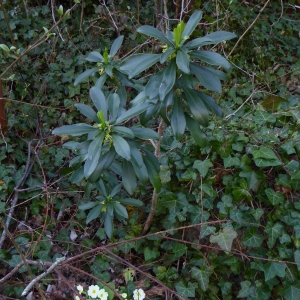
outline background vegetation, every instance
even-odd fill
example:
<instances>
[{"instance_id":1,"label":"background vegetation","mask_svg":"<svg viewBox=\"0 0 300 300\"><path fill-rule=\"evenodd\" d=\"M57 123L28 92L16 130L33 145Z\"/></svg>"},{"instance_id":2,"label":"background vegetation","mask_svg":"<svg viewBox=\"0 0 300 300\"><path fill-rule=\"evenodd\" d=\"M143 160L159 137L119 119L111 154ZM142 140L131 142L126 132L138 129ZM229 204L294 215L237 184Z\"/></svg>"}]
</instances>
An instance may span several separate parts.
<instances>
[{"instance_id":1,"label":"background vegetation","mask_svg":"<svg viewBox=\"0 0 300 300\"><path fill-rule=\"evenodd\" d=\"M108 286L130 294L136 287L144 289L148 299L300 299L300 170L299 55L300 9L298 1L205 1L192 1L187 9L182 10L181 3L164 5L159 1L120 1L95 4L92 0L74 5L70 2L60 3L38 1L2 1L0 13L0 43L9 46L0 48L0 66L8 128L2 127L0 141L0 211L1 215L0 290L3 299L18 299L28 283L52 265L56 258L65 256L69 259L41 280L30 294L31 299L72 299L77 283L86 286L97 282L110 292ZM142 232L151 208L153 189L151 185L138 185L133 197L145 203L142 208L128 206L129 216L127 221L117 222L111 239L107 238L103 225L97 218L86 225L87 214L77 207L91 198L84 195L86 180L72 183L69 179L73 171L68 162L74 157L72 151L62 147L68 137L53 136L52 130L59 126L86 121L73 105L77 103L90 104L89 89L95 83L93 78L74 87L74 79L93 65L84 59L93 49L103 53L120 34L126 36L118 55L120 59L134 52L162 53L161 44L138 33L136 29L142 25L157 25L156 3L161 4L162 15L170 17L169 25L173 29L181 16L186 22L194 10L201 9L204 15L192 37L197 38L218 30L237 33L237 38L206 49L216 51L228 58L232 66L223 85L222 93L211 93L223 110L224 118L210 117L209 126L203 129L207 137L207 146L200 148L186 130L182 139L177 140L169 126L164 125L160 148L160 181L162 185L153 220L147 234ZM7 72L3 73L15 59L37 41L38 45L15 63ZM61 20L58 8L61 3L65 10L73 7L69 17ZM147 125L156 130L159 124L156 117ZM127 87L128 98L133 99L137 91ZM42 28L50 29L56 22L60 22L51 35ZM145 78L156 73L155 68L145 72ZM5 225L8 216L12 217L10 223Z\"/></svg>"}]
</instances>

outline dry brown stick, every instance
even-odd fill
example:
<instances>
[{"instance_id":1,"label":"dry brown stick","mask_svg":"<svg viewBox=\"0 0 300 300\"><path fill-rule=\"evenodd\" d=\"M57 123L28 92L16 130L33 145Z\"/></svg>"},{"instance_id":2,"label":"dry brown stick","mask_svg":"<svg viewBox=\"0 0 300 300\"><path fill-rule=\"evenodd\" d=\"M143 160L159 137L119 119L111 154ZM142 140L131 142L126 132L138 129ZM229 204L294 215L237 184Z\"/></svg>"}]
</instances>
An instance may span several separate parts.
<instances>
[{"instance_id":1,"label":"dry brown stick","mask_svg":"<svg viewBox=\"0 0 300 300\"><path fill-rule=\"evenodd\" d=\"M159 285L172 294L176 295L178 298L179 299L185 300L185 298L181 297L179 294L168 287L160 281L153 276L143 271L139 268L135 266L127 261L118 256L109 250L107 248L105 251L115 258L119 261L120 261L124 264L142 274Z\"/></svg>"},{"instance_id":2,"label":"dry brown stick","mask_svg":"<svg viewBox=\"0 0 300 300\"><path fill-rule=\"evenodd\" d=\"M148 231L152 223L156 207L157 203L157 198L158 196L156 188L154 188L152 198L152 202L150 212L148 216L143 229L142 234L146 234ZM163 131L163 126L164 122L162 118L160 116L160 120L158 130L158 134L160 138L161 138ZM155 155L158 159L160 155L160 139L159 139L156 144L155 147Z\"/></svg>"},{"instance_id":3,"label":"dry brown stick","mask_svg":"<svg viewBox=\"0 0 300 300\"><path fill-rule=\"evenodd\" d=\"M233 52L239 43L243 38L246 34L252 27L256 22L263 11L270 1L271 0L267 0L267 1L263 7L259 12L257 16L254 20L242 35L241 35L236 43L230 52L227 56L228 57L230 57Z\"/></svg>"}]
</instances>

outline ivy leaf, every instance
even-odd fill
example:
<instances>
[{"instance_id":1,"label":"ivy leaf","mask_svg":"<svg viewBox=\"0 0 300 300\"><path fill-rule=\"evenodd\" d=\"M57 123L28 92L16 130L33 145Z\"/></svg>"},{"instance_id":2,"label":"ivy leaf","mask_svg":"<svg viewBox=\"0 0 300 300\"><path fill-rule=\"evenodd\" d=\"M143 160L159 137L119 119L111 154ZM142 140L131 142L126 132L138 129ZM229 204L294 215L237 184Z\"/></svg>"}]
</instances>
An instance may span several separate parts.
<instances>
[{"instance_id":1,"label":"ivy leaf","mask_svg":"<svg viewBox=\"0 0 300 300\"><path fill-rule=\"evenodd\" d=\"M208 289L209 283L209 278L212 273L212 272L208 266L204 265L203 264L200 268L194 267L191 270L191 277L195 279L199 283L200 287L203 291L206 291Z\"/></svg>"},{"instance_id":2,"label":"ivy leaf","mask_svg":"<svg viewBox=\"0 0 300 300\"><path fill-rule=\"evenodd\" d=\"M177 194L175 194L171 192L164 192L160 197L160 202L159 202L163 207L167 207L169 209L170 213L179 211L184 207L188 206L188 202L185 195L181 193Z\"/></svg>"},{"instance_id":3,"label":"ivy leaf","mask_svg":"<svg viewBox=\"0 0 300 300\"><path fill-rule=\"evenodd\" d=\"M175 285L176 291L177 289L178 294L184 298L193 297L195 297L195 284L188 282L188 286L186 288L185 284L181 281L180 281Z\"/></svg>"},{"instance_id":4,"label":"ivy leaf","mask_svg":"<svg viewBox=\"0 0 300 300\"><path fill-rule=\"evenodd\" d=\"M233 240L237 237L237 232L231 227L224 227L218 234L210 236L210 242L213 243L217 243L220 247L222 249L228 252L229 251L231 250Z\"/></svg>"},{"instance_id":5,"label":"ivy leaf","mask_svg":"<svg viewBox=\"0 0 300 300\"><path fill-rule=\"evenodd\" d=\"M284 196L282 194L278 193L277 193L271 188L269 188L265 190L265 194L266 194L269 200L272 204L272 205L276 205L280 203L284 203Z\"/></svg>"},{"instance_id":6,"label":"ivy leaf","mask_svg":"<svg viewBox=\"0 0 300 300\"><path fill-rule=\"evenodd\" d=\"M254 227L251 227L247 229L244 235L242 243L246 246L249 247L255 248L260 247L264 240L264 237L256 232L258 230Z\"/></svg>"},{"instance_id":7,"label":"ivy leaf","mask_svg":"<svg viewBox=\"0 0 300 300\"><path fill-rule=\"evenodd\" d=\"M232 157L230 154L228 157L223 159L224 161L224 167L227 168L231 167L233 166L238 167L240 166L240 162L239 158L235 157Z\"/></svg>"},{"instance_id":8,"label":"ivy leaf","mask_svg":"<svg viewBox=\"0 0 300 300\"><path fill-rule=\"evenodd\" d=\"M147 246L144 250L144 257L146 262L148 261L155 260L155 259L159 253L157 252L156 248L152 249L151 249L148 247Z\"/></svg>"},{"instance_id":9,"label":"ivy leaf","mask_svg":"<svg viewBox=\"0 0 300 300\"><path fill-rule=\"evenodd\" d=\"M209 159L205 159L204 161L198 160L194 161L193 168L197 169L203 178L204 177L207 175L207 174L209 170L213 165Z\"/></svg>"},{"instance_id":10,"label":"ivy leaf","mask_svg":"<svg viewBox=\"0 0 300 300\"><path fill-rule=\"evenodd\" d=\"M273 248L277 238L279 238L283 233L283 225L279 223L277 223L273 224L272 222L268 222L268 223L264 231L268 234L269 238L267 242L269 248Z\"/></svg>"},{"instance_id":11,"label":"ivy leaf","mask_svg":"<svg viewBox=\"0 0 300 300\"><path fill-rule=\"evenodd\" d=\"M255 171L250 168L246 167L243 171L239 173L239 176L242 177L246 178L248 184L248 188L253 190L254 192L258 191L258 188L265 178L265 176L263 172L258 170L255 170Z\"/></svg>"},{"instance_id":12,"label":"ivy leaf","mask_svg":"<svg viewBox=\"0 0 300 300\"><path fill-rule=\"evenodd\" d=\"M175 244L172 248L172 254L173 252L172 259L175 260L182 256L182 255L186 253L187 247L182 243L175 243Z\"/></svg>"},{"instance_id":13,"label":"ivy leaf","mask_svg":"<svg viewBox=\"0 0 300 300\"><path fill-rule=\"evenodd\" d=\"M261 105L265 108L272 110L272 111L277 110L278 107L281 102L289 102L288 100L278 96L273 96L274 95L267 97L263 102L262 100Z\"/></svg>"},{"instance_id":14,"label":"ivy leaf","mask_svg":"<svg viewBox=\"0 0 300 300\"><path fill-rule=\"evenodd\" d=\"M291 285L290 285L282 290L281 295L284 296L285 300L297 300L299 299L300 291L300 281L298 281L298 282Z\"/></svg>"},{"instance_id":15,"label":"ivy leaf","mask_svg":"<svg viewBox=\"0 0 300 300\"><path fill-rule=\"evenodd\" d=\"M264 265L264 270L265 280L267 281L271 279L276 276L278 276L282 278L285 276L285 272L286 264L282 263L274 262L269 262Z\"/></svg>"},{"instance_id":16,"label":"ivy leaf","mask_svg":"<svg viewBox=\"0 0 300 300\"><path fill-rule=\"evenodd\" d=\"M276 166L282 165L281 161L279 159L276 155L273 150L270 149L263 146L260 146L258 150L254 150L250 153L253 155L255 164L259 167L263 167Z\"/></svg>"},{"instance_id":17,"label":"ivy leaf","mask_svg":"<svg viewBox=\"0 0 300 300\"><path fill-rule=\"evenodd\" d=\"M171 179L170 173L171 175L170 169L168 165L161 165L160 168L160 172L159 174L162 185L163 184L167 183L172 180Z\"/></svg>"},{"instance_id":18,"label":"ivy leaf","mask_svg":"<svg viewBox=\"0 0 300 300\"><path fill-rule=\"evenodd\" d=\"M250 281L242 281L241 284L241 289L238 294L237 297L238 298L246 298L255 294L255 287L253 286L252 285Z\"/></svg>"}]
</instances>

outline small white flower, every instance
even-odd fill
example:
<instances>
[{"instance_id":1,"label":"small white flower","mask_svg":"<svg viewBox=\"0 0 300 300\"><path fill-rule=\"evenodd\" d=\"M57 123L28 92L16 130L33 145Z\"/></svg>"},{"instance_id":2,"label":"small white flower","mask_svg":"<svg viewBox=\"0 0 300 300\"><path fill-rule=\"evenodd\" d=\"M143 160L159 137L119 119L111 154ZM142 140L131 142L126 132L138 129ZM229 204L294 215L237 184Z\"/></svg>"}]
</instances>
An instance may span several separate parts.
<instances>
[{"instance_id":1,"label":"small white flower","mask_svg":"<svg viewBox=\"0 0 300 300\"><path fill-rule=\"evenodd\" d=\"M141 289L136 289L135 291L134 289L133 296L134 300L141 300L145 299L145 294L143 290Z\"/></svg>"},{"instance_id":2,"label":"small white flower","mask_svg":"<svg viewBox=\"0 0 300 300\"><path fill-rule=\"evenodd\" d=\"M100 300L107 300L108 294L104 289L100 289L98 293L98 298L99 296Z\"/></svg>"},{"instance_id":3,"label":"small white flower","mask_svg":"<svg viewBox=\"0 0 300 300\"><path fill-rule=\"evenodd\" d=\"M75 300L79 300L81 299L77 296L75 296Z\"/></svg>"},{"instance_id":4,"label":"small white flower","mask_svg":"<svg viewBox=\"0 0 300 300\"><path fill-rule=\"evenodd\" d=\"M95 298L97 298L99 293L99 286L97 285L92 285L90 286L89 287L88 292L88 296L89 296L94 299Z\"/></svg>"},{"instance_id":5,"label":"small white flower","mask_svg":"<svg viewBox=\"0 0 300 300\"><path fill-rule=\"evenodd\" d=\"M77 289L80 295L83 291L83 288L80 284L79 286L78 284ZM77 297L78 297L78 296L77 295Z\"/></svg>"},{"instance_id":6,"label":"small white flower","mask_svg":"<svg viewBox=\"0 0 300 300\"><path fill-rule=\"evenodd\" d=\"M126 299L127 298L127 294L126 293L122 293L121 296L122 298Z\"/></svg>"}]
</instances>

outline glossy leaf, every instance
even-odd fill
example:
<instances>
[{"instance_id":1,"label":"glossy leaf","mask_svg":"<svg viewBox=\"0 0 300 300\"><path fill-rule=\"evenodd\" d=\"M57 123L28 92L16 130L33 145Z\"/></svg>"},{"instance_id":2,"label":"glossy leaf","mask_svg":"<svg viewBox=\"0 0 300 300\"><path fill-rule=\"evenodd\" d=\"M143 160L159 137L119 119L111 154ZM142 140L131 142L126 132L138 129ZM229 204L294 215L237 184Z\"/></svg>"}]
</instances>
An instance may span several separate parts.
<instances>
[{"instance_id":1,"label":"glossy leaf","mask_svg":"<svg viewBox=\"0 0 300 300\"><path fill-rule=\"evenodd\" d=\"M111 47L109 55L110 55L112 59L116 54L120 48L122 44L124 37L124 36L120 35L122 36L120 36L114 40L114 41Z\"/></svg>"},{"instance_id":2,"label":"glossy leaf","mask_svg":"<svg viewBox=\"0 0 300 300\"><path fill-rule=\"evenodd\" d=\"M188 21L186 25L182 35L183 37L187 36L189 37L193 32L199 23L202 18L202 11L195 11L191 16Z\"/></svg>"},{"instance_id":3,"label":"glossy leaf","mask_svg":"<svg viewBox=\"0 0 300 300\"><path fill-rule=\"evenodd\" d=\"M105 72L104 74L100 76L98 80L96 81L95 86L96 87L101 90L102 89L104 84L105 84L107 78L107 74Z\"/></svg>"},{"instance_id":4,"label":"glossy leaf","mask_svg":"<svg viewBox=\"0 0 300 300\"><path fill-rule=\"evenodd\" d=\"M193 138L198 145L202 148L206 147L207 143L207 139L206 136L200 128L199 124L193 119L186 114L185 113L186 124Z\"/></svg>"},{"instance_id":5,"label":"glossy leaf","mask_svg":"<svg viewBox=\"0 0 300 300\"><path fill-rule=\"evenodd\" d=\"M199 91L195 91L197 94L201 99L209 111L213 112L216 116L221 117L219 118L223 117L223 111L221 107L217 104L213 98L204 93Z\"/></svg>"},{"instance_id":6,"label":"glossy leaf","mask_svg":"<svg viewBox=\"0 0 300 300\"><path fill-rule=\"evenodd\" d=\"M75 86L79 83L81 82L94 73L100 69L100 67L94 67L96 68L89 69L84 72L77 77L74 82L74 86Z\"/></svg>"},{"instance_id":7,"label":"glossy leaf","mask_svg":"<svg viewBox=\"0 0 300 300\"><path fill-rule=\"evenodd\" d=\"M169 41L168 38L165 37L162 32L158 30L158 29L148 25L146 25L139 27L137 30L137 32L144 34L148 36L153 37L161 41L170 46L174 45Z\"/></svg>"},{"instance_id":8,"label":"glossy leaf","mask_svg":"<svg viewBox=\"0 0 300 300\"><path fill-rule=\"evenodd\" d=\"M135 137L133 131L129 128L122 126L113 126L112 131L113 132L118 133L116 134L121 134L121 135L126 137L129 138L133 138Z\"/></svg>"},{"instance_id":9,"label":"glossy leaf","mask_svg":"<svg viewBox=\"0 0 300 300\"><path fill-rule=\"evenodd\" d=\"M106 213L105 218L104 225L105 231L108 237L111 238L112 236L114 226L113 225L113 221L112 216L108 213Z\"/></svg>"},{"instance_id":10,"label":"glossy leaf","mask_svg":"<svg viewBox=\"0 0 300 300\"><path fill-rule=\"evenodd\" d=\"M103 140L105 136L105 134L104 132L100 132L102 133L94 139L89 146L88 151L88 158L91 159L92 159L95 154L96 151L99 151L101 154L101 151Z\"/></svg>"},{"instance_id":11,"label":"glossy leaf","mask_svg":"<svg viewBox=\"0 0 300 300\"><path fill-rule=\"evenodd\" d=\"M185 52L182 50L178 50L176 56L176 63L179 69L183 72L187 74L191 73L190 72L190 68L189 66L190 62L190 59L186 52Z\"/></svg>"},{"instance_id":12,"label":"glossy leaf","mask_svg":"<svg viewBox=\"0 0 300 300\"><path fill-rule=\"evenodd\" d=\"M269 96L261 102L261 105L265 108L269 109L273 111L277 110L278 107L280 103L284 102L288 102L288 100L281 97L272 95L273 96Z\"/></svg>"},{"instance_id":13,"label":"glossy leaf","mask_svg":"<svg viewBox=\"0 0 300 300\"><path fill-rule=\"evenodd\" d=\"M246 231L244 235L242 243L246 246L252 248L257 248L261 246L264 240L264 236L260 234L257 233L257 229L254 227L249 227Z\"/></svg>"},{"instance_id":14,"label":"glossy leaf","mask_svg":"<svg viewBox=\"0 0 300 300\"><path fill-rule=\"evenodd\" d=\"M70 182L74 184L78 183L83 180L84 176L84 167L81 167L75 171L70 177Z\"/></svg>"},{"instance_id":15,"label":"glossy leaf","mask_svg":"<svg viewBox=\"0 0 300 300\"><path fill-rule=\"evenodd\" d=\"M133 127L131 129L134 134L135 137L145 140L149 140L151 139L153 140L160 139L159 135L153 130L149 128Z\"/></svg>"},{"instance_id":16,"label":"glossy leaf","mask_svg":"<svg viewBox=\"0 0 300 300\"><path fill-rule=\"evenodd\" d=\"M79 136L97 130L96 128L90 125L82 123L77 123L79 124L67 125L54 129L52 132L52 134L59 135L64 135Z\"/></svg>"},{"instance_id":17,"label":"glossy leaf","mask_svg":"<svg viewBox=\"0 0 300 300\"><path fill-rule=\"evenodd\" d=\"M230 67L230 63L221 55L215 52L210 51L206 51L200 50L202 51L194 51L190 52L190 55L195 58L205 62L211 65L220 66L224 67L225 69L229 69Z\"/></svg>"},{"instance_id":18,"label":"glossy leaf","mask_svg":"<svg viewBox=\"0 0 300 300\"><path fill-rule=\"evenodd\" d=\"M190 66L192 75L193 74L196 75L196 76L200 82L206 89L220 93L221 93L222 89L221 83L218 77L216 76L206 68L204 67L199 66L193 63Z\"/></svg>"},{"instance_id":19,"label":"glossy leaf","mask_svg":"<svg viewBox=\"0 0 300 300\"><path fill-rule=\"evenodd\" d=\"M166 96L174 86L176 77L176 68L175 63L173 60L165 69L164 67L162 79L159 83L159 96L161 101L163 101L164 100Z\"/></svg>"},{"instance_id":20,"label":"glossy leaf","mask_svg":"<svg viewBox=\"0 0 300 300\"><path fill-rule=\"evenodd\" d=\"M98 203L96 202L91 201L91 202L84 203L79 205L78 208L82 210L85 210L90 209L96 206Z\"/></svg>"},{"instance_id":21,"label":"glossy leaf","mask_svg":"<svg viewBox=\"0 0 300 300\"><path fill-rule=\"evenodd\" d=\"M184 92L186 96L186 99L190 108L192 114L196 121L200 124L204 126L207 126L209 121L209 113L201 98L200 98L198 93L194 90L186 88L183 88Z\"/></svg>"},{"instance_id":22,"label":"glossy leaf","mask_svg":"<svg viewBox=\"0 0 300 300\"><path fill-rule=\"evenodd\" d=\"M105 97L102 91L96 87L92 87L90 90L90 96L94 104L98 111L102 111L104 113L104 117L106 121L107 119L107 105Z\"/></svg>"},{"instance_id":23,"label":"glossy leaf","mask_svg":"<svg viewBox=\"0 0 300 300\"><path fill-rule=\"evenodd\" d=\"M116 151L119 155L127 160L130 160L131 156L130 148L126 140L120 136L115 134L112 134L111 136L113 141L114 147Z\"/></svg>"},{"instance_id":24,"label":"glossy leaf","mask_svg":"<svg viewBox=\"0 0 300 300\"><path fill-rule=\"evenodd\" d=\"M87 178L93 173L96 168L101 154L100 150L99 148L97 152L96 150L91 158L87 158L84 165L84 172L85 178Z\"/></svg>"},{"instance_id":25,"label":"glossy leaf","mask_svg":"<svg viewBox=\"0 0 300 300\"><path fill-rule=\"evenodd\" d=\"M128 214L126 209L123 205L119 204L121 203L113 202L113 206L116 213L119 215L124 218L128 218Z\"/></svg>"},{"instance_id":26,"label":"glossy leaf","mask_svg":"<svg viewBox=\"0 0 300 300\"><path fill-rule=\"evenodd\" d=\"M122 165L122 181L123 185L127 192L131 195L133 194L137 186L137 182L135 173L132 165L131 162L129 162L125 160L123 160Z\"/></svg>"},{"instance_id":27,"label":"glossy leaf","mask_svg":"<svg viewBox=\"0 0 300 300\"><path fill-rule=\"evenodd\" d=\"M271 279L276 276L283 278L285 275L286 264L285 263L273 262L268 262L263 266L264 270L265 280L267 281Z\"/></svg>"},{"instance_id":28,"label":"glossy leaf","mask_svg":"<svg viewBox=\"0 0 300 300\"><path fill-rule=\"evenodd\" d=\"M117 124L121 123L138 115L143 112L148 108L153 105L152 103L148 102L138 105L131 108L120 116L120 118L119 116L115 122Z\"/></svg>"},{"instance_id":29,"label":"glossy leaf","mask_svg":"<svg viewBox=\"0 0 300 300\"><path fill-rule=\"evenodd\" d=\"M117 119L120 105L120 99L118 94L114 93L110 95L107 100L107 103L110 114L110 122L112 122L116 120Z\"/></svg>"},{"instance_id":30,"label":"glossy leaf","mask_svg":"<svg viewBox=\"0 0 300 300\"><path fill-rule=\"evenodd\" d=\"M161 54L160 58L160 62L162 65L162 63L166 62L167 59L174 53L175 53L175 49L172 47L169 48L164 52Z\"/></svg>"},{"instance_id":31,"label":"glossy leaf","mask_svg":"<svg viewBox=\"0 0 300 300\"><path fill-rule=\"evenodd\" d=\"M171 118L171 123L172 129L177 140L181 140L180 139L184 133L186 126L186 121L185 117L180 100L177 97L174 102Z\"/></svg>"},{"instance_id":32,"label":"glossy leaf","mask_svg":"<svg viewBox=\"0 0 300 300\"><path fill-rule=\"evenodd\" d=\"M127 72L129 75L129 79L130 79L139 74L145 70L149 68L159 61L160 57L160 54L134 54L125 59L121 65L120 70L123 71Z\"/></svg>"},{"instance_id":33,"label":"glossy leaf","mask_svg":"<svg viewBox=\"0 0 300 300\"><path fill-rule=\"evenodd\" d=\"M157 192L159 192L161 188L161 184L159 176L159 170L154 166L152 160L148 157L150 156L144 156L143 159L148 172L149 178L153 186L156 188Z\"/></svg>"},{"instance_id":34,"label":"glossy leaf","mask_svg":"<svg viewBox=\"0 0 300 300\"><path fill-rule=\"evenodd\" d=\"M79 111L89 119L93 121L98 123L99 121L97 117L97 115L95 111L89 106L84 104L78 103L74 105Z\"/></svg>"},{"instance_id":35,"label":"glossy leaf","mask_svg":"<svg viewBox=\"0 0 300 300\"><path fill-rule=\"evenodd\" d=\"M89 212L89 214L87 216L86 220L86 224L90 223L93 220L99 217L101 212L101 210L103 206L104 205L100 204L96 206Z\"/></svg>"},{"instance_id":36,"label":"glossy leaf","mask_svg":"<svg viewBox=\"0 0 300 300\"><path fill-rule=\"evenodd\" d=\"M185 46L191 49L192 48L196 48L207 45L216 44L217 44L223 41L228 40L235 38L236 38L236 34L230 32L224 31L217 31L200 38L194 39Z\"/></svg>"},{"instance_id":37,"label":"glossy leaf","mask_svg":"<svg viewBox=\"0 0 300 300\"><path fill-rule=\"evenodd\" d=\"M98 52L96 51L94 51L90 53L89 54L85 59L88 61L93 62L100 62L104 61L104 59L102 55Z\"/></svg>"}]
</instances>

